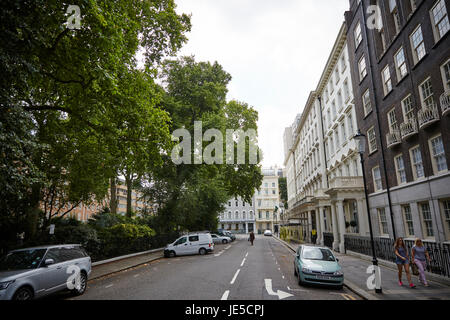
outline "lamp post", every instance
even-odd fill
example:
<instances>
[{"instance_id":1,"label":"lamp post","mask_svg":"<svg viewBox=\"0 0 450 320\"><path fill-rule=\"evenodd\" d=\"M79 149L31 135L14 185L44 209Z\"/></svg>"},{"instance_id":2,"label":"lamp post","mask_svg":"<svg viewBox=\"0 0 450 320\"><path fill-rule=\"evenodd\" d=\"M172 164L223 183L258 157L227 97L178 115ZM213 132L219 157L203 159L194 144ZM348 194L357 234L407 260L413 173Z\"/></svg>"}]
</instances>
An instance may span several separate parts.
<instances>
[{"instance_id":1,"label":"lamp post","mask_svg":"<svg viewBox=\"0 0 450 320\"><path fill-rule=\"evenodd\" d=\"M361 164L362 168L364 189L367 209L369 226L371 243L373 259L372 262L374 267L375 279L375 293L382 293L381 282L381 276L380 271L378 265L378 261L376 257L375 247L373 233L371 217L369 203L365 171L363 154L365 153L366 143L366 136L359 131L358 129L358 133L353 137L357 142L358 147L358 151L360 155Z\"/></svg>"}]
</instances>

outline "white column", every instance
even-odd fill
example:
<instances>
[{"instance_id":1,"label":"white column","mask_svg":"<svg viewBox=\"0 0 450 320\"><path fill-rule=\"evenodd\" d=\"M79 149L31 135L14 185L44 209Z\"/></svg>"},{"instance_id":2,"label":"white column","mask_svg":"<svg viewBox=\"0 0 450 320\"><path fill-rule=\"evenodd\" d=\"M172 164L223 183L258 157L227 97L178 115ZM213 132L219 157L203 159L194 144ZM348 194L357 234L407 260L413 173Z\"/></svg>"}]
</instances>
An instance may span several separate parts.
<instances>
[{"instance_id":1,"label":"white column","mask_svg":"<svg viewBox=\"0 0 450 320\"><path fill-rule=\"evenodd\" d=\"M360 234L361 236L365 236L369 235L368 216L365 206L365 202L362 198L357 200L357 205Z\"/></svg>"},{"instance_id":2,"label":"white column","mask_svg":"<svg viewBox=\"0 0 450 320\"><path fill-rule=\"evenodd\" d=\"M338 211L338 221L340 237L339 250L339 252L344 253L345 251L345 245L344 241L345 239L344 237L346 232L345 219L344 208L344 204L342 200L338 200L340 201L337 201Z\"/></svg>"},{"instance_id":3,"label":"white column","mask_svg":"<svg viewBox=\"0 0 450 320\"><path fill-rule=\"evenodd\" d=\"M336 216L336 214L335 203L331 203L331 212L332 220L333 238L333 250L336 250L336 252L339 248L339 243L338 226L338 222Z\"/></svg>"},{"instance_id":4,"label":"white column","mask_svg":"<svg viewBox=\"0 0 450 320\"><path fill-rule=\"evenodd\" d=\"M312 226L312 217L311 210L308 210L307 214L308 220L308 225L306 233L307 239L309 239L310 242L312 242L311 236Z\"/></svg>"},{"instance_id":5,"label":"white column","mask_svg":"<svg viewBox=\"0 0 450 320\"><path fill-rule=\"evenodd\" d=\"M317 243L322 246L323 246L323 235L324 229L323 231L324 225L322 210L322 207L319 207L315 209L316 213L317 223L318 228L317 229Z\"/></svg>"}]
</instances>

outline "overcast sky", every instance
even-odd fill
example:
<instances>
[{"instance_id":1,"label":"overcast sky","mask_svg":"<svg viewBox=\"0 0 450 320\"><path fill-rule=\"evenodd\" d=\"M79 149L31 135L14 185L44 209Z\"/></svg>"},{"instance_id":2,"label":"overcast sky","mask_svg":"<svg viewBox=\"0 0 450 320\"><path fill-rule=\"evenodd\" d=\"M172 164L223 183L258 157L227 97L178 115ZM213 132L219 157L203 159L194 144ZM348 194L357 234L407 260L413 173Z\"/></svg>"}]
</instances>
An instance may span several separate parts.
<instances>
[{"instance_id":1,"label":"overcast sky","mask_svg":"<svg viewBox=\"0 0 450 320\"><path fill-rule=\"evenodd\" d=\"M284 128L292 124L296 115L302 111L310 92L315 89L344 19L344 13L348 8L349 0L174 0L177 4L177 12L191 14L192 30L187 35L189 41L181 50L180 55L194 55L197 61L218 61L233 78L229 86L228 100L234 99L245 102L254 107L259 113L259 144L264 153L263 166L283 165L284 160L283 141Z\"/></svg>"}]
</instances>

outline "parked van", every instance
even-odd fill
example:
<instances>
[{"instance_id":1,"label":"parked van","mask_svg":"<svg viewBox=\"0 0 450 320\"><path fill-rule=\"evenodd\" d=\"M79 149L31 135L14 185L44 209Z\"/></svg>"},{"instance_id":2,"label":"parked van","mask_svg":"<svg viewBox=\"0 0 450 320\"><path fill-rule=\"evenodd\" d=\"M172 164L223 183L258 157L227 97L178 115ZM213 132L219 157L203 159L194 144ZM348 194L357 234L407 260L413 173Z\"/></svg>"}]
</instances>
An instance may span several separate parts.
<instances>
[{"instance_id":1,"label":"parked van","mask_svg":"<svg viewBox=\"0 0 450 320\"><path fill-rule=\"evenodd\" d=\"M166 247L164 251L164 257L174 257L178 255L190 255L197 254L204 255L214 250L214 245L212 237L210 233L190 233L179 238L174 242Z\"/></svg>"}]
</instances>

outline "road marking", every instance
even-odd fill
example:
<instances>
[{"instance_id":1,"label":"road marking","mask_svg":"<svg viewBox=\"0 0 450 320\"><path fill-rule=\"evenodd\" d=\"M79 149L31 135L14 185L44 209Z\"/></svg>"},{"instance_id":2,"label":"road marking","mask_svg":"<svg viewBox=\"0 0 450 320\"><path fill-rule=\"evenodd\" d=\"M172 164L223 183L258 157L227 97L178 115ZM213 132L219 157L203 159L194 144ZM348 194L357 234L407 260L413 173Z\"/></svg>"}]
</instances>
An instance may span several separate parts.
<instances>
[{"instance_id":1,"label":"road marking","mask_svg":"<svg viewBox=\"0 0 450 320\"><path fill-rule=\"evenodd\" d=\"M238 269L233 278L231 282L230 283L230 284L234 284L235 281L240 271L240 269Z\"/></svg>"},{"instance_id":2,"label":"road marking","mask_svg":"<svg viewBox=\"0 0 450 320\"><path fill-rule=\"evenodd\" d=\"M307 290L301 289L291 289L288 285L287 289L290 291L306 292L309 292Z\"/></svg>"},{"instance_id":3,"label":"road marking","mask_svg":"<svg viewBox=\"0 0 450 320\"><path fill-rule=\"evenodd\" d=\"M216 257L220 256L224 251L225 250L221 250L219 253L214 255Z\"/></svg>"},{"instance_id":4,"label":"road marking","mask_svg":"<svg viewBox=\"0 0 450 320\"><path fill-rule=\"evenodd\" d=\"M241 267L244 265L246 258L244 258L241 264Z\"/></svg>"},{"instance_id":5,"label":"road marking","mask_svg":"<svg viewBox=\"0 0 450 320\"><path fill-rule=\"evenodd\" d=\"M230 248L231 246L232 245L228 245L228 246L224 248L226 250Z\"/></svg>"},{"instance_id":6,"label":"road marking","mask_svg":"<svg viewBox=\"0 0 450 320\"><path fill-rule=\"evenodd\" d=\"M248 255L248 251L245 256L246 258Z\"/></svg>"},{"instance_id":7,"label":"road marking","mask_svg":"<svg viewBox=\"0 0 450 320\"><path fill-rule=\"evenodd\" d=\"M138 277L139 275L140 274L136 274L135 276L134 274L134 278Z\"/></svg>"},{"instance_id":8,"label":"road marking","mask_svg":"<svg viewBox=\"0 0 450 320\"><path fill-rule=\"evenodd\" d=\"M228 289L227 291L225 291L221 299L222 300L227 300L230 292Z\"/></svg>"},{"instance_id":9,"label":"road marking","mask_svg":"<svg viewBox=\"0 0 450 320\"><path fill-rule=\"evenodd\" d=\"M342 294L341 292L341 296L345 298L347 300L355 300L357 299L352 296L348 294Z\"/></svg>"},{"instance_id":10,"label":"road marking","mask_svg":"<svg viewBox=\"0 0 450 320\"><path fill-rule=\"evenodd\" d=\"M111 284L107 286L104 288L109 288L113 286L113 284Z\"/></svg>"},{"instance_id":11,"label":"road marking","mask_svg":"<svg viewBox=\"0 0 450 320\"><path fill-rule=\"evenodd\" d=\"M285 279L285 277L286 276L282 275L282 279Z\"/></svg>"},{"instance_id":12,"label":"road marking","mask_svg":"<svg viewBox=\"0 0 450 320\"><path fill-rule=\"evenodd\" d=\"M265 286L268 294L271 295L278 296L279 300L287 298L293 296L293 295L280 290L279 290L275 293L272 288L272 279L265 279Z\"/></svg>"}]
</instances>

